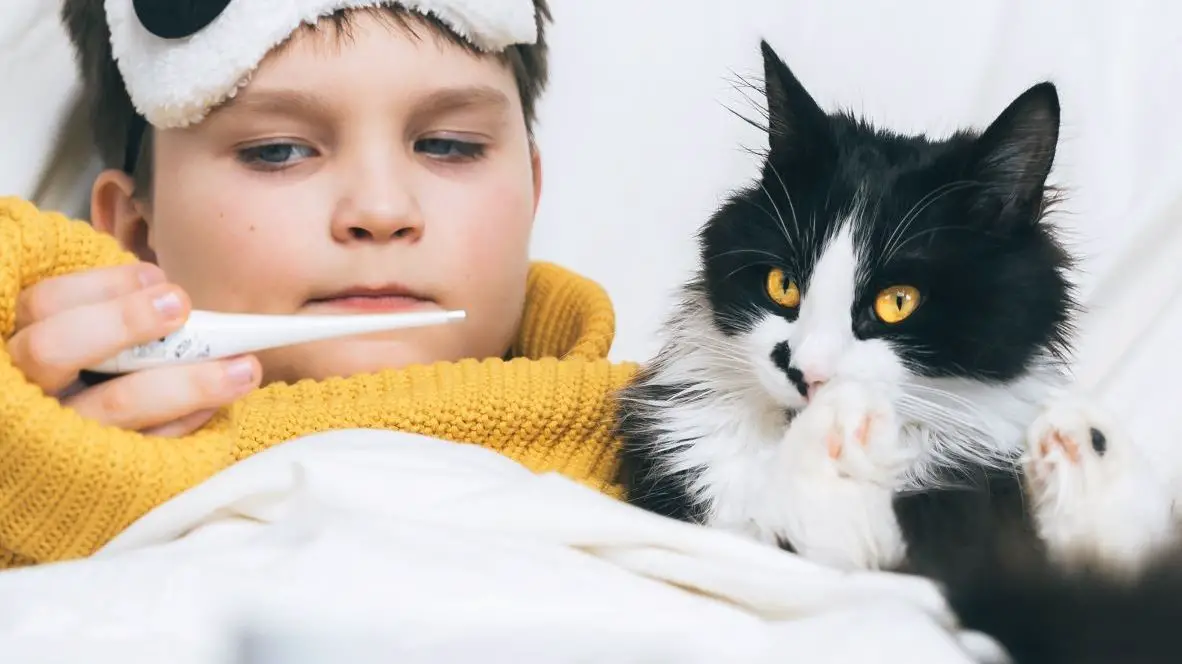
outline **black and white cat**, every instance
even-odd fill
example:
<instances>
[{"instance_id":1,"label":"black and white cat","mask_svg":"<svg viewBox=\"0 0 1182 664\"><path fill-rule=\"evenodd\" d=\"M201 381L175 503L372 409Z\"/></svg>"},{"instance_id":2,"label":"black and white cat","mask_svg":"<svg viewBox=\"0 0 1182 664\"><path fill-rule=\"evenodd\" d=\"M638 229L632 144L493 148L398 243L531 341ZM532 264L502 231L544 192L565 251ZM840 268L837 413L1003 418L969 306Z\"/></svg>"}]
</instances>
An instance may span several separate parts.
<instances>
[{"instance_id":1,"label":"black and white cat","mask_svg":"<svg viewBox=\"0 0 1182 664\"><path fill-rule=\"evenodd\" d=\"M1060 111L1056 87L1044 82L1019 95L983 132L962 131L942 140L890 133L846 114L828 114L819 107L771 47L763 43L770 143L759 182L731 197L701 230L701 270L684 288L661 351L620 395L619 430L623 443L623 478L632 503L666 516L732 530L838 567L899 570L940 581L964 626L993 635L1018 662L1182 661L1182 635L1173 637L1174 624L1182 625L1182 564L1171 496L1138 451L1098 407L1070 397L1067 366L1076 307L1068 274L1073 263L1046 216L1055 195L1047 183L1058 141Z\"/></svg>"}]
</instances>

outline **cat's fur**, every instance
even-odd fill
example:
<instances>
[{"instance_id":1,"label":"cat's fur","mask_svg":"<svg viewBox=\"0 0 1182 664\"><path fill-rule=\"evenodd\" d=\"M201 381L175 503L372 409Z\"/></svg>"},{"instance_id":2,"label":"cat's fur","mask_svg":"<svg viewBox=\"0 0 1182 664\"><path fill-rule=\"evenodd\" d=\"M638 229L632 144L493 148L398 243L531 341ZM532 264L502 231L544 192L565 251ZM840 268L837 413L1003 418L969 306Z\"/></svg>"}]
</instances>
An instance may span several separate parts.
<instances>
[{"instance_id":1,"label":"cat's fur","mask_svg":"<svg viewBox=\"0 0 1182 664\"><path fill-rule=\"evenodd\" d=\"M926 575L940 582L965 627L993 635L1018 662L1172 661L1182 657L1182 637L1162 627L1167 619L1182 624L1182 582L1171 501L1133 445L1096 406L1069 400L1065 370L1076 308L1068 275L1071 259L1046 216L1055 196L1047 183L1058 141L1060 107L1055 86L1041 82L1018 97L983 132L963 131L941 140L886 132L847 114L823 112L771 47L764 43L769 147L759 182L731 197L701 230L701 270L685 287L662 349L619 397L619 431L624 442L622 475L632 503L670 517L735 531L839 567L889 569ZM879 289L902 284L918 288L922 303L909 318L893 326L877 320L871 307ZM765 277L776 266L800 284L800 306L783 308L765 294Z\"/></svg>"}]
</instances>

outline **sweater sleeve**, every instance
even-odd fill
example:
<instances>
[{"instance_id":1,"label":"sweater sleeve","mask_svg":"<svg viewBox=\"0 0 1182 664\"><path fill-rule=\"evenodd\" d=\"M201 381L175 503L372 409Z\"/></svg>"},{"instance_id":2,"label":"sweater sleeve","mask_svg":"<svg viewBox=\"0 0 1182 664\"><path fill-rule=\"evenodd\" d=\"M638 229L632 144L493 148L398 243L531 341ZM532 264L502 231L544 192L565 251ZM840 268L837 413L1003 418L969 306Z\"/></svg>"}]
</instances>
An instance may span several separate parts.
<instances>
[{"instance_id":1,"label":"sweater sleeve","mask_svg":"<svg viewBox=\"0 0 1182 664\"><path fill-rule=\"evenodd\" d=\"M155 438L107 427L79 416L26 380L0 345L0 567L77 558L91 554L148 511L206 479L236 461L281 442L320 431L353 427L396 429L490 447L536 471L557 471L607 493L619 495L614 483L615 442L611 432L611 394L633 376L635 365L598 359L474 360L417 367L343 379L271 385L224 410L199 432L180 439ZM27 205L0 201L0 327L6 340L12 334L15 297L21 288L54 274L127 260L113 243L88 228L76 229L71 221L38 213Z\"/></svg>"},{"instance_id":2,"label":"sweater sleeve","mask_svg":"<svg viewBox=\"0 0 1182 664\"><path fill-rule=\"evenodd\" d=\"M10 366L0 372L0 384L7 386L2 408L9 414L0 428L0 550L37 563L88 556L150 510L238 460L292 438L321 431L354 427L395 429L490 447L537 472L556 471L611 495L619 495L614 482L616 444L611 432L611 393L633 374L633 366L600 360L521 360L471 361L354 377L340 382L276 385L260 390L228 409L199 433L179 439L159 439L105 427L79 417L12 375Z\"/></svg>"},{"instance_id":3,"label":"sweater sleeve","mask_svg":"<svg viewBox=\"0 0 1182 664\"><path fill-rule=\"evenodd\" d=\"M14 332L16 299L20 291L42 280L70 272L135 261L112 238L94 231L89 225L54 213L44 213L20 199L0 199L0 331L5 343L0 346L0 565L47 561L89 553L145 511L143 506L175 493L224 467L230 461L229 424L224 418L208 430L184 440L150 440L137 434L114 430L84 419L27 381L13 363L5 345Z\"/></svg>"}]
</instances>

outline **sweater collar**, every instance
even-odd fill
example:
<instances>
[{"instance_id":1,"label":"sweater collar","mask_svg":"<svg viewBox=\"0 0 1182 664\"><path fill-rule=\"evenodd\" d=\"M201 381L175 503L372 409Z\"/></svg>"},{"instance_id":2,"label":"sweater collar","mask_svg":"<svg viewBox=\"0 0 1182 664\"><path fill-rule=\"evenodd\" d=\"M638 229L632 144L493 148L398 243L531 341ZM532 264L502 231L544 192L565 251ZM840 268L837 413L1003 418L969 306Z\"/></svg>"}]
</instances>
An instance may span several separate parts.
<instances>
[{"instance_id":1,"label":"sweater collar","mask_svg":"<svg viewBox=\"0 0 1182 664\"><path fill-rule=\"evenodd\" d=\"M517 338L510 351L510 357L534 359L553 357L565 359L605 359L609 353L614 337L614 310L606 291L596 282L552 263L539 261L531 265L527 283L526 300Z\"/></svg>"}]
</instances>

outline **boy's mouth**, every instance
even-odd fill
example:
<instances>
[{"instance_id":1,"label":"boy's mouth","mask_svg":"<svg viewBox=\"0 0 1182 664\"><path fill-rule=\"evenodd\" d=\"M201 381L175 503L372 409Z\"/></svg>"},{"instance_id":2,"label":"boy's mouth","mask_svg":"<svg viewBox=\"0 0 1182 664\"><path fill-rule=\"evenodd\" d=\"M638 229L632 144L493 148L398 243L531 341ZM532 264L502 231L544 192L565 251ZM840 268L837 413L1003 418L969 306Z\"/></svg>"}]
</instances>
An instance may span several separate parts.
<instances>
[{"instance_id":1,"label":"boy's mouth","mask_svg":"<svg viewBox=\"0 0 1182 664\"><path fill-rule=\"evenodd\" d=\"M435 307L435 303L429 298L397 284L390 284L376 287L359 286L309 299L305 307L310 313L391 313L414 310L429 307Z\"/></svg>"}]
</instances>

